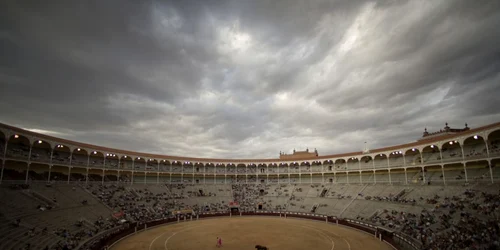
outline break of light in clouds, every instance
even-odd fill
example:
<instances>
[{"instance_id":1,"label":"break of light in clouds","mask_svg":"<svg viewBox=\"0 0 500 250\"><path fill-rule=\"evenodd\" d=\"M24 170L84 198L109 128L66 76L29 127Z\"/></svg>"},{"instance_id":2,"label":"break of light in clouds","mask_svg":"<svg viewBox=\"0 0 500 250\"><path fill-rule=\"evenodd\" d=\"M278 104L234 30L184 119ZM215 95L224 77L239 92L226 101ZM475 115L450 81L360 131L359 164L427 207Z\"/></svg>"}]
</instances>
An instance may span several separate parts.
<instances>
[{"instance_id":1,"label":"break of light in clouds","mask_svg":"<svg viewBox=\"0 0 500 250\"><path fill-rule=\"evenodd\" d=\"M372 148L410 142L420 137L425 126L431 131L440 130L446 121L457 128L467 123L474 127L500 121L500 31L500 1L337 1L96 1L92 2L56 1L45 3L8 0L0 2L0 122L78 141L136 151L186 156L232 158L277 158L280 150L287 152L317 148L321 155L362 150L365 140Z\"/></svg>"}]
</instances>

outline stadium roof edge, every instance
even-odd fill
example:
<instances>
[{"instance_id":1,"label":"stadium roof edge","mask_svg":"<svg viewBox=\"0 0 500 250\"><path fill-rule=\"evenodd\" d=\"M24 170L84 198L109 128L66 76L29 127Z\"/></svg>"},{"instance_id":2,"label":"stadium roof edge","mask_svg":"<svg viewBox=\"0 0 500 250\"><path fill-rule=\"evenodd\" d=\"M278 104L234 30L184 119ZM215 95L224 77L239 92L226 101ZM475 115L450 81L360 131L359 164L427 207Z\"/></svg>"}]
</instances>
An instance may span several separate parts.
<instances>
[{"instance_id":1,"label":"stadium roof edge","mask_svg":"<svg viewBox=\"0 0 500 250\"><path fill-rule=\"evenodd\" d=\"M38 139L58 142L60 144L69 144L77 147L86 148L90 148L98 151L119 153L119 154L142 157L149 158L159 158L173 160L198 162L196 161L219 162L223 162L227 163L231 162L235 163L242 162L271 162L284 161L278 158L264 159L232 159L228 158L224 159L218 158L202 158L165 155L137 152L94 145L65 139L47 135L31 131L20 128L2 123L0 123L0 127L35 137ZM384 152L393 151L398 149L416 147L423 145L428 145L437 142L465 135L472 135L484 130L500 126L500 122L490 124L458 133L438 136L409 143L379 148L370 150L369 154L374 154ZM315 160L348 157L362 155L363 151L358 151L354 152L351 152L339 154L327 155L311 158L288 160L285 161L307 161Z\"/></svg>"}]
</instances>

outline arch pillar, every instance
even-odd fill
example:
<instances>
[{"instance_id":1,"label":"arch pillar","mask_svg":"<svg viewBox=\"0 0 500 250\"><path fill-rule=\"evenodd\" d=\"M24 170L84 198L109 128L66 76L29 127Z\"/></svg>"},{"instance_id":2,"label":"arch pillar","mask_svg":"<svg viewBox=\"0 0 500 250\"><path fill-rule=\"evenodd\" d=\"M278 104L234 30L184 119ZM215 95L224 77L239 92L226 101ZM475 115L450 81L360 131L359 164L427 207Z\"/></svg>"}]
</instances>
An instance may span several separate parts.
<instances>
[{"instance_id":1,"label":"arch pillar","mask_svg":"<svg viewBox=\"0 0 500 250\"><path fill-rule=\"evenodd\" d=\"M406 166L404 169L405 177L405 185L408 185L407 170Z\"/></svg>"},{"instance_id":2,"label":"arch pillar","mask_svg":"<svg viewBox=\"0 0 500 250\"><path fill-rule=\"evenodd\" d=\"M443 184L446 185L446 179L444 171L444 165L443 164L441 165L443 180Z\"/></svg>"},{"instance_id":3,"label":"arch pillar","mask_svg":"<svg viewBox=\"0 0 500 250\"><path fill-rule=\"evenodd\" d=\"M31 162L31 158L33 145L32 144L30 139L30 147L28 157L28 161L26 174L25 179L25 184L29 183L28 182L29 173ZM52 165L52 154L53 150L51 148L50 165Z\"/></svg>"},{"instance_id":4,"label":"arch pillar","mask_svg":"<svg viewBox=\"0 0 500 250\"><path fill-rule=\"evenodd\" d=\"M87 185L88 183L89 175L88 177L89 173L89 169L87 165L86 172L85 181Z\"/></svg>"},{"instance_id":5,"label":"arch pillar","mask_svg":"<svg viewBox=\"0 0 500 250\"><path fill-rule=\"evenodd\" d=\"M25 184L28 184L29 171L31 163L30 162L29 160L27 164L27 169L25 179ZM50 180L50 171L49 173L49 182ZM30 154L31 156L31 153Z\"/></svg>"},{"instance_id":6,"label":"arch pillar","mask_svg":"<svg viewBox=\"0 0 500 250\"><path fill-rule=\"evenodd\" d=\"M49 169L48 178L47 182L50 182L51 173L52 165L53 164L49 165ZM29 164L28 165L29 167Z\"/></svg>"},{"instance_id":7,"label":"arch pillar","mask_svg":"<svg viewBox=\"0 0 500 250\"><path fill-rule=\"evenodd\" d=\"M2 184L3 178L4 169L5 163L5 159L2 159L2 166L0 174L0 184Z\"/></svg>"},{"instance_id":8,"label":"arch pillar","mask_svg":"<svg viewBox=\"0 0 500 250\"><path fill-rule=\"evenodd\" d=\"M426 182L426 177L425 170L425 166L423 166L421 167L422 175L423 179L422 180L425 185Z\"/></svg>"},{"instance_id":9,"label":"arch pillar","mask_svg":"<svg viewBox=\"0 0 500 250\"><path fill-rule=\"evenodd\" d=\"M391 171L390 167L388 170L389 180L389 184L392 185L392 180L390 172L391 172Z\"/></svg>"},{"instance_id":10,"label":"arch pillar","mask_svg":"<svg viewBox=\"0 0 500 250\"><path fill-rule=\"evenodd\" d=\"M389 185L392 185L391 174L391 167L390 163L389 158L391 154L389 154L391 153L387 154L387 172L389 175Z\"/></svg>"},{"instance_id":11,"label":"arch pillar","mask_svg":"<svg viewBox=\"0 0 500 250\"><path fill-rule=\"evenodd\" d=\"M486 147L487 155L488 160L490 158L490 154L489 150L488 141L485 137L483 137Z\"/></svg>"},{"instance_id":12,"label":"arch pillar","mask_svg":"<svg viewBox=\"0 0 500 250\"><path fill-rule=\"evenodd\" d=\"M7 150L8 142L8 136L5 140L4 150L2 160L2 166L0 174L0 184L2 184L3 178L4 169L5 163L5 159Z\"/></svg>"},{"instance_id":13,"label":"arch pillar","mask_svg":"<svg viewBox=\"0 0 500 250\"><path fill-rule=\"evenodd\" d=\"M491 183L494 183L492 168L491 164L491 160L490 159L486 160L488 161L489 170L490 174Z\"/></svg>"},{"instance_id":14,"label":"arch pillar","mask_svg":"<svg viewBox=\"0 0 500 250\"><path fill-rule=\"evenodd\" d=\"M72 167L70 163L70 166L68 168L68 175L67 184L71 183L70 182L70 178L71 172ZM71 162L71 159L70 160Z\"/></svg>"},{"instance_id":15,"label":"arch pillar","mask_svg":"<svg viewBox=\"0 0 500 250\"><path fill-rule=\"evenodd\" d=\"M468 176L467 172L466 165L465 161L462 161L463 169L464 167L465 178L465 182L468 183Z\"/></svg>"},{"instance_id":16,"label":"arch pillar","mask_svg":"<svg viewBox=\"0 0 500 250\"><path fill-rule=\"evenodd\" d=\"M465 160L465 156L463 147L462 142L460 145L462 157L462 164L464 169L465 177L465 182L468 183L468 176L466 166Z\"/></svg>"}]
</instances>

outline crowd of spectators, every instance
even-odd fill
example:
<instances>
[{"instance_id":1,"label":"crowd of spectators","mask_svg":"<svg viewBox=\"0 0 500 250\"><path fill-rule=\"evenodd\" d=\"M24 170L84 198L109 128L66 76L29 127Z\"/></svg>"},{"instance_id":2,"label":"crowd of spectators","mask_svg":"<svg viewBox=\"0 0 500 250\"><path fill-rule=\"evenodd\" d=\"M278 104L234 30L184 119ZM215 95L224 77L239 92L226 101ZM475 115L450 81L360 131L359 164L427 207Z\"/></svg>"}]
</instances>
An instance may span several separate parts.
<instances>
[{"instance_id":1,"label":"crowd of spectators","mask_svg":"<svg viewBox=\"0 0 500 250\"><path fill-rule=\"evenodd\" d=\"M419 213L408 213L404 211L386 210L379 214L370 218L371 222L390 228L398 230L420 241L424 249L500 249L500 235L498 215L500 203L500 192L493 193L468 189L461 194L449 197L441 197L437 195L431 198L420 198L430 205L429 209L424 209Z\"/></svg>"},{"instance_id":2,"label":"crowd of spectators","mask_svg":"<svg viewBox=\"0 0 500 250\"><path fill-rule=\"evenodd\" d=\"M123 184L118 183L99 185L90 183L84 187L100 201L109 207L118 216L100 217L97 221L76 220L75 225L79 230L70 230L64 227L52 229L42 228L32 228L25 233L30 237L42 234L56 235L61 240L50 249L73 249L85 240L95 236L101 232L121 226L124 221L142 223L174 216L171 211L189 209L196 213L209 212L229 212L228 203L231 199L239 203L240 211L271 210L285 210L295 206L305 209L304 200L308 197L317 197L343 199L353 199L356 193L350 192L337 192L333 189L328 191L316 184L310 187L285 184L277 185L236 183L232 185L215 185L205 189L202 185L186 184L165 184L156 186ZM366 200L410 205L417 210L391 209L384 210L366 219L371 222L405 234L417 240L427 249L491 249L500 248L499 242L500 234L498 217L500 204L500 192L493 192L487 189L480 190L474 187L464 186L461 193L457 191L448 192L449 196L432 193L432 196L405 198L404 191L394 195L366 196L359 192L357 199L362 197ZM55 207L41 203L36 209L43 211L51 210ZM28 185L12 185L10 189L28 189ZM313 205L311 210L328 205L319 203ZM89 201L81 199L81 205L86 206ZM13 226L20 226L21 221L15 220ZM203 202L193 202L193 199L203 198ZM220 197L220 195L231 193L231 197ZM283 203L276 202L282 197ZM27 244L26 249L33 248Z\"/></svg>"}]
</instances>

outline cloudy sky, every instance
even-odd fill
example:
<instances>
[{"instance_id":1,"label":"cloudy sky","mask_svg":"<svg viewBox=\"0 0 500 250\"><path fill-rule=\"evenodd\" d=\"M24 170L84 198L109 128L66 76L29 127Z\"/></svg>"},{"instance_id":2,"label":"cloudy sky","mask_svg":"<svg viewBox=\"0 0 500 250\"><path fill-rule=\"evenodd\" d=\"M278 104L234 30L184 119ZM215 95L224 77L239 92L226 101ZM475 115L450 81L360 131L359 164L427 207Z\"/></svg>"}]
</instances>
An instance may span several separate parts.
<instances>
[{"instance_id":1,"label":"cloudy sky","mask_svg":"<svg viewBox=\"0 0 500 250\"><path fill-rule=\"evenodd\" d=\"M317 148L320 155L361 150L365 141L372 148L416 141L426 127L431 131L439 130L448 121L452 127L476 127L500 121L500 1L355 1L211 1L34 1L6 0L0 2L0 122L77 141L144 152L203 157L244 158L278 158L279 152Z\"/></svg>"}]
</instances>

